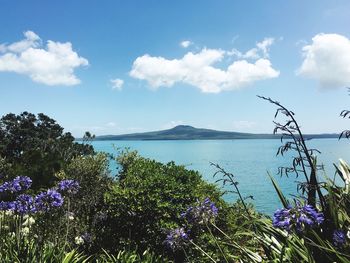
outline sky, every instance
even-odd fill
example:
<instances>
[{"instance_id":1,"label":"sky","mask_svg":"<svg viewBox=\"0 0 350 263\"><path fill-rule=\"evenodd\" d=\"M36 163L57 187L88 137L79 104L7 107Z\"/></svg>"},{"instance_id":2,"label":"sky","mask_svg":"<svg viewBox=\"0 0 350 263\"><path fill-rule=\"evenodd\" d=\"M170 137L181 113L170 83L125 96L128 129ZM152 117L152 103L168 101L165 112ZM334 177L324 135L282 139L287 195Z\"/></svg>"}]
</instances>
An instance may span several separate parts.
<instances>
[{"instance_id":1,"label":"sky","mask_svg":"<svg viewBox=\"0 0 350 263\"><path fill-rule=\"evenodd\" d=\"M12 112L18 114L24 111L35 113L45 113L74 135L80 138L86 130L98 135L131 133L166 129L182 124L211 129L258 133L270 133L273 129L274 106L260 99L255 95L261 95L275 99L295 112L296 117L305 133L336 133L350 127L350 121L338 117L342 109L350 109L350 96L347 88L350 84L350 1L315 1L250 1L168 0L90 1L86 0L64 1L36 1L0 0L0 116Z\"/></svg>"}]
</instances>

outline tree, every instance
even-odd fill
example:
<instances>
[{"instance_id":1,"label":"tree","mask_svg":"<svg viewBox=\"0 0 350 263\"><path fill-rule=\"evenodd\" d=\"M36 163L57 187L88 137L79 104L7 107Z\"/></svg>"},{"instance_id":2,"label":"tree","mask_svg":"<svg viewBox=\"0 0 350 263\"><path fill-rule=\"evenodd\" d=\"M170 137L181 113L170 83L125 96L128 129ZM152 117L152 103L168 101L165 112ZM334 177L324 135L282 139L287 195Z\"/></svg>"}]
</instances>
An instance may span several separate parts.
<instances>
[{"instance_id":1,"label":"tree","mask_svg":"<svg viewBox=\"0 0 350 263\"><path fill-rule=\"evenodd\" d=\"M0 156L6 159L7 163L11 164L10 175L25 175L31 177L33 181L33 189L50 186L55 180L54 174L60 170L76 156L85 155L93 153L93 146L86 144L82 144L75 142L75 138L69 132L64 133L62 127L54 120L42 113L36 115L28 112L24 112L18 115L11 113L3 116L0 120Z\"/></svg>"}]
</instances>

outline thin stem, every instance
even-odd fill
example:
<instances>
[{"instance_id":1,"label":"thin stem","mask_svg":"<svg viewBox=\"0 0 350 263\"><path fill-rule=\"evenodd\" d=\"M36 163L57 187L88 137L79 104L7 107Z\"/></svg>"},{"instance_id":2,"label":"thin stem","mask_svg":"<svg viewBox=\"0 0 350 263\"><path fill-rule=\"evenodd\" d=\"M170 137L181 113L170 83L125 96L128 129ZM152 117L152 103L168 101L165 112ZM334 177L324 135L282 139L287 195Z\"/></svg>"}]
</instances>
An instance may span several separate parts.
<instances>
[{"instance_id":1,"label":"thin stem","mask_svg":"<svg viewBox=\"0 0 350 263\"><path fill-rule=\"evenodd\" d=\"M199 250L209 258L212 262L216 263L216 261L206 252L200 247L191 240L188 241L192 244Z\"/></svg>"},{"instance_id":2,"label":"thin stem","mask_svg":"<svg viewBox=\"0 0 350 263\"><path fill-rule=\"evenodd\" d=\"M68 239L69 229L69 221L70 205L70 199L68 196L67 205L67 225L66 229L65 242L65 247L68 243Z\"/></svg>"},{"instance_id":3,"label":"thin stem","mask_svg":"<svg viewBox=\"0 0 350 263\"><path fill-rule=\"evenodd\" d=\"M190 260L187 254L185 249L182 247L182 249L186 258L189 263L190 261Z\"/></svg>"},{"instance_id":4,"label":"thin stem","mask_svg":"<svg viewBox=\"0 0 350 263\"><path fill-rule=\"evenodd\" d=\"M227 263L228 263L228 261L226 257L224 252L223 251L216 238L213 234L206 221L206 226L211 236L213 237L214 241L219 249L224 258Z\"/></svg>"},{"instance_id":5,"label":"thin stem","mask_svg":"<svg viewBox=\"0 0 350 263\"><path fill-rule=\"evenodd\" d=\"M227 238L230 240L232 240L232 238L230 237L218 227L213 223L211 222L212 225L221 233Z\"/></svg>"}]
</instances>

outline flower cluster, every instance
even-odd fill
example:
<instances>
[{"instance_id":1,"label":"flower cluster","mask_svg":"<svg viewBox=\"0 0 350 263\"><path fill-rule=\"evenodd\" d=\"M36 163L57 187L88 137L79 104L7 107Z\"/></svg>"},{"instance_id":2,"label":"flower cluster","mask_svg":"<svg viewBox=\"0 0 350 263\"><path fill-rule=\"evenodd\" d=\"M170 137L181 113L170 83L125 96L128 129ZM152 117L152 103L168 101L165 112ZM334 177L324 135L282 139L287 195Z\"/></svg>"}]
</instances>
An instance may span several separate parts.
<instances>
[{"instance_id":1,"label":"flower cluster","mask_svg":"<svg viewBox=\"0 0 350 263\"><path fill-rule=\"evenodd\" d=\"M346 242L346 236L344 232L345 231L339 230L335 230L333 233L333 244L337 247L342 247Z\"/></svg>"},{"instance_id":2,"label":"flower cluster","mask_svg":"<svg viewBox=\"0 0 350 263\"><path fill-rule=\"evenodd\" d=\"M74 195L75 194L79 191L80 186L78 182L74 180L66 179L67 180L62 180L58 185L58 190L61 192Z\"/></svg>"},{"instance_id":3,"label":"flower cluster","mask_svg":"<svg viewBox=\"0 0 350 263\"><path fill-rule=\"evenodd\" d=\"M17 177L12 180L13 181L2 183L4 184L0 185L0 193L8 191L9 192L14 193L27 190L28 189L29 189L32 183L32 181L29 177L25 176L17 176Z\"/></svg>"},{"instance_id":4,"label":"flower cluster","mask_svg":"<svg viewBox=\"0 0 350 263\"><path fill-rule=\"evenodd\" d=\"M286 208L282 209L278 209L274 214L273 219L273 226L279 228L290 231L294 228L298 233L302 233L306 228L312 228L319 225L323 223L324 219L323 213L318 213L315 208L310 205L301 206L298 202L294 208L290 206Z\"/></svg>"},{"instance_id":5,"label":"flower cluster","mask_svg":"<svg viewBox=\"0 0 350 263\"><path fill-rule=\"evenodd\" d=\"M40 193L37 196L33 197L31 195L23 194L18 195L14 201L0 201L0 211L10 211L15 212L19 214L26 214L38 212L42 211L46 212L53 208L59 207L63 205L63 198L62 194L72 195L77 193L80 187L78 182L74 180L62 180L58 185L58 189L50 189ZM25 176L18 176L11 181L3 183L0 187L0 193L7 191L13 193L19 193L26 190L30 188L32 181L29 177Z\"/></svg>"},{"instance_id":6,"label":"flower cluster","mask_svg":"<svg viewBox=\"0 0 350 263\"><path fill-rule=\"evenodd\" d=\"M182 228L177 228L170 231L167 236L164 242L166 246L170 249L174 251L178 250L178 249L183 247L189 239L188 235L184 229L184 228L180 227Z\"/></svg>"},{"instance_id":7,"label":"flower cluster","mask_svg":"<svg viewBox=\"0 0 350 263\"><path fill-rule=\"evenodd\" d=\"M204 201L199 203L198 206L193 207L189 207L186 211L181 214L181 217L186 219L189 223L205 224L212 220L213 220L217 217L218 213L218 209L212 201L208 198L207 197Z\"/></svg>"},{"instance_id":8,"label":"flower cluster","mask_svg":"<svg viewBox=\"0 0 350 263\"><path fill-rule=\"evenodd\" d=\"M36 212L36 210L37 210L35 206L33 197L29 195L25 194L22 194L18 196L14 202L12 202L14 206L12 210L20 214L26 214Z\"/></svg>"},{"instance_id":9,"label":"flower cluster","mask_svg":"<svg viewBox=\"0 0 350 263\"><path fill-rule=\"evenodd\" d=\"M39 193L35 198L35 205L38 210L43 211L48 211L52 208L58 207L62 206L63 202L63 198L61 194L55 190L51 189L47 189L49 190Z\"/></svg>"}]
</instances>

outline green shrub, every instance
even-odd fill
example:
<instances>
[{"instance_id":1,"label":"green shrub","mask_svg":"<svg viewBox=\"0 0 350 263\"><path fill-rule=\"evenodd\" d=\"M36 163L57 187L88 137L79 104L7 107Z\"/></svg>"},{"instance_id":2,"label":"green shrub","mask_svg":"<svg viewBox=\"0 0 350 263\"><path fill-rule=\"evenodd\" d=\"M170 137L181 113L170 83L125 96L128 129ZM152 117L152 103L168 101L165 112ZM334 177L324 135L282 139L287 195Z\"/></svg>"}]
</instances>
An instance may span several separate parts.
<instances>
[{"instance_id":1,"label":"green shrub","mask_svg":"<svg viewBox=\"0 0 350 263\"><path fill-rule=\"evenodd\" d=\"M99 217L103 214L105 209L104 196L111 187L113 180L109 175L109 160L106 154L100 153L94 155L80 156L75 158L62 170L55 175L61 179L72 179L79 182L80 187L78 192L72 196L66 195L64 205L60 208L45 214L37 214L37 223L35 227L35 233L42 239L37 241L41 243L51 242L60 246L66 246L67 244L71 247L77 247L76 240L84 236L86 240L81 244L78 247L88 253L94 253L100 246L95 244L95 240L100 231L99 227L104 223L99 221Z\"/></svg>"},{"instance_id":2,"label":"green shrub","mask_svg":"<svg viewBox=\"0 0 350 263\"><path fill-rule=\"evenodd\" d=\"M106 203L108 211L108 219L106 223L106 228L103 234L104 240L100 240L103 247L112 250L121 245L127 245L131 244L136 246L142 250L149 248L158 251L163 251L164 247L163 242L169 229L171 229L184 223L180 216L188 207L194 204L199 200L209 197L216 203L220 210L220 218L218 222L225 230L229 224L228 220L230 211L227 205L221 197L222 194L215 185L207 183L203 180L198 172L188 170L183 166L179 166L172 162L164 164L138 156L135 152L128 152L121 155L118 159L121 166L121 171L119 177L119 182L115 185L111 191L106 194Z\"/></svg>"}]
</instances>

